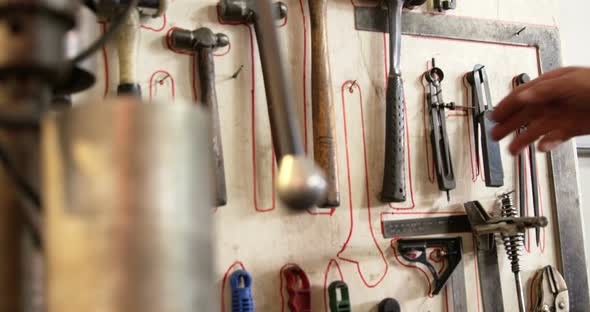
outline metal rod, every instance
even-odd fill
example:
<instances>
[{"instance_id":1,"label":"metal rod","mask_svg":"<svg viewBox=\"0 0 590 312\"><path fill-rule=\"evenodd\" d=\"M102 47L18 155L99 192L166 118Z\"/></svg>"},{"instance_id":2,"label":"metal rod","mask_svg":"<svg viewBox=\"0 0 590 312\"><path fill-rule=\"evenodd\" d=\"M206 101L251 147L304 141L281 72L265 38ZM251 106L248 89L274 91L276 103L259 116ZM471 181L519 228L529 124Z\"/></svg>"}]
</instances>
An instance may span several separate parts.
<instances>
[{"instance_id":1,"label":"metal rod","mask_svg":"<svg viewBox=\"0 0 590 312\"><path fill-rule=\"evenodd\" d=\"M524 296L520 272L515 272L514 274L517 293L518 301L519 312L526 312L525 303L525 298Z\"/></svg>"}]
</instances>

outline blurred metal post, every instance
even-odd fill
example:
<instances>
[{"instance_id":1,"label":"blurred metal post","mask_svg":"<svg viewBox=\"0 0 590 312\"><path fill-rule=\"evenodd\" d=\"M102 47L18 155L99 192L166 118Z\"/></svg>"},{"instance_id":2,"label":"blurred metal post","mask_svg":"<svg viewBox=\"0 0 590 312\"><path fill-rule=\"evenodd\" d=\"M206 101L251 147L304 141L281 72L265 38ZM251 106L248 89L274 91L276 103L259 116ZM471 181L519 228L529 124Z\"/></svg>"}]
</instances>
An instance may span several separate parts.
<instances>
[{"instance_id":1,"label":"blurred metal post","mask_svg":"<svg viewBox=\"0 0 590 312\"><path fill-rule=\"evenodd\" d=\"M47 256L47 312L127 312L132 311L153 312L172 311L177 312L216 311L213 263L211 211L212 205L212 167L209 130L209 113L201 108L178 103L162 105L136 103L131 101L125 102L81 105L59 114L52 114L44 120L42 131L42 176L45 211L45 248Z\"/></svg>"}]
</instances>

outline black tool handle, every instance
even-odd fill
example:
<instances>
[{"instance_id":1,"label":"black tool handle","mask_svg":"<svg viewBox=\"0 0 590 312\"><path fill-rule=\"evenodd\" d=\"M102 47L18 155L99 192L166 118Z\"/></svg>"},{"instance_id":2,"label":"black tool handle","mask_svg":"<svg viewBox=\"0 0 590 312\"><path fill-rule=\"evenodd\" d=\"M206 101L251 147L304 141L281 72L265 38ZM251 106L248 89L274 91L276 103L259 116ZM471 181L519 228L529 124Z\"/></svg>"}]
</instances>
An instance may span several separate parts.
<instances>
[{"instance_id":1,"label":"black tool handle","mask_svg":"<svg viewBox=\"0 0 590 312\"><path fill-rule=\"evenodd\" d=\"M117 93L120 96L124 95L133 96L137 98L141 98L141 88L139 84L131 83L123 83L118 86Z\"/></svg>"},{"instance_id":2,"label":"black tool handle","mask_svg":"<svg viewBox=\"0 0 590 312\"><path fill-rule=\"evenodd\" d=\"M401 312L401 308L399 302L396 300L392 298L386 298L379 303L378 308L378 312Z\"/></svg>"},{"instance_id":3,"label":"black tool handle","mask_svg":"<svg viewBox=\"0 0 590 312\"><path fill-rule=\"evenodd\" d=\"M431 129L431 144L433 151L433 156L435 159L436 173L439 190L444 191L449 191L455 189L456 185L453 166L450 152L450 148L446 126L444 109L431 108L431 114L433 129Z\"/></svg>"},{"instance_id":4,"label":"black tool handle","mask_svg":"<svg viewBox=\"0 0 590 312\"><path fill-rule=\"evenodd\" d=\"M195 61L194 63L197 67L195 71L198 72L199 76L202 104L210 109L211 117L211 124L212 146L214 157L215 183L216 191L216 206L224 206L227 202L227 196L224 161L219 112L217 100L215 78L215 72L213 50L212 48L199 48L195 54Z\"/></svg>"},{"instance_id":5,"label":"black tool handle","mask_svg":"<svg viewBox=\"0 0 590 312\"><path fill-rule=\"evenodd\" d=\"M386 96L385 155L385 160L383 183L381 197L383 202L404 202L406 199L405 174L405 109L403 85L402 75L390 74L388 78L388 83Z\"/></svg>"},{"instance_id":6,"label":"black tool handle","mask_svg":"<svg viewBox=\"0 0 590 312\"><path fill-rule=\"evenodd\" d=\"M484 165L485 183L487 187L500 187L504 185L504 180L503 167L500 149L499 142L492 139L490 134L491 130L495 125L495 122L490 119L491 111L485 111L481 117L480 115L481 136L482 152Z\"/></svg>"}]
</instances>

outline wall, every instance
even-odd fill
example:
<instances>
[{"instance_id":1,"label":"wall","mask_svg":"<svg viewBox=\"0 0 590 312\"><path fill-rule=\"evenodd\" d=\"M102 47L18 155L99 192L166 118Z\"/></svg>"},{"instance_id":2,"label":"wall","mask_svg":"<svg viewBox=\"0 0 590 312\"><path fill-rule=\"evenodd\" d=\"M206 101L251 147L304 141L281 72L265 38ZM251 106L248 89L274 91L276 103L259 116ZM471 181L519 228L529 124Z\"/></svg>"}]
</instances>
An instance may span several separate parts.
<instances>
[{"instance_id":1,"label":"wall","mask_svg":"<svg viewBox=\"0 0 590 312\"><path fill-rule=\"evenodd\" d=\"M582 30L588 29L590 22L586 13L590 11L590 1L584 0L562 0L559 2L560 8L559 20L562 43L562 50L564 65L590 66L590 43ZM590 198L590 181L581 178L580 184L582 200L583 214L585 224L590 224L590 213L583 209L589 206L585 204ZM590 153L579 153L579 161L580 177L585 177L590 175ZM585 238L587 263L590 263L590 231L586 230L584 234ZM577 139L578 147L590 148L590 135Z\"/></svg>"},{"instance_id":2,"label":"wall","mask_svg":"<svg viewBox=\"0 0 590 312\"><path fill-rule=\"evenodd\" d=\"M174 27L193 29L204 25L229 36L232 47L218 51L215 59L216 76L228 189L228 205L217 209L214 218L217 225L217 288L223 300L223 311L229 311L230 295L227 277L235 268L246 267L254 277L254 297L258 311L286 311L287 304L283 273L290 264L297 264L306 271L312 283L313 311L326 311L326 285L341 278L349 284L354 311L374 311L376 304L385 297L395 297L401 302L404 311L445 311L453 290L428 298L431 279L398 256L395 240L383 239L380 220L417 218L433 215L441 216L463 213L462 203L478 198L490 212L495 205L497 189L486 188L474 159L475 151L471 143L470 117L462 112L449 113L448 130L458 186L448 203L445 194L438 191L432 169L422 76L433 56L445 73L443 91L446 100L467 106L469 97L464 87L462 76L479 63L486 65L493 99L497 101L510 92L512 77L525 71L535 77L538 66L536 50L532 48L404 36L402 56L408 121L407 180L409 191L408 202L390 206L379 201L383 170L384 140L385 82L387 63L387 37L379 33L357 32L354 28L354 6L378 1L330 1L328 16L336 119L341 199L341 207L334 210L312 210L302 214L290 213L275 200L273 183L276 172L274 164L259 56L252 28L239 25L223 25L217 20L216 0L174 0L171 4L165 19L147 20L142 30L142 40L140 78L145 100L173 103L175 98L199 98L199 90L193 90L192 57L171 51L166 45L165 35ZM286 64L292 78L291 87L306 145L312 154L309 28L308 0L286 0L290 9L289 18L281 29ZM555 0L485 1L462 0L453 15L553 26L556 22ZM528 295L533 274L544 265L557 263L555 231L548 228L539 247L528 241L523 273ZM116 52L111 44L100 57L99 82L93 91L95 95L112 95L118 83ZM474 256L472 236L463 235L464 259L469 311L481 311ZM550 182L547 155L538 153L540 185L544 210L552 225L553 206L550 199ZM500 256L503 286L507 311L515 311L514 279L505 256ZM502 142L505 174L505 191L515 189L516 162L507 154L506 142ZM231 78L238 68L244 68L239 76Z\"/></svg>"}]
</instances>

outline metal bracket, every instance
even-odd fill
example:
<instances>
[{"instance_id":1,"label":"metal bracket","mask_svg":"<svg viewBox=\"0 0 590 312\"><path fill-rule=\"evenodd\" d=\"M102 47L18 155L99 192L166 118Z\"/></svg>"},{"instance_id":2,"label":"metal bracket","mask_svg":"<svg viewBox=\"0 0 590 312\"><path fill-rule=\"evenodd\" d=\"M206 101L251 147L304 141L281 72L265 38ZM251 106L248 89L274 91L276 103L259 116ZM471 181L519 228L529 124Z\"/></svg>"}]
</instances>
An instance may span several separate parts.
<instances>
[{"instance_id":1,"label":"metal bracket","mask_svg":"<svg viewBox=\"0 0 590 312\"><path fill-rule=\"evenodd\" d=\"M570 306L572 311L584 311L590 304L590 300L585 255L585 248L582 235L583 229L581 213L580 195L577 185L577 176L575 147L573 141L569 141L556 150L550 153L550 164L552 175L553 202L556 212L557 225L560 253L560 267L570 291ZM408 12L404 12L402 33L407 35L509 45L536 47L541 71L546 72L561 66L561 46L558 28L537 26L444 15L430 15ZM356 28L360 30L380 32L387 32L387 12L377 7L360 7L355 9Z\"/></svg>"},{"instance_id":2,"label":"metal bracket","mask_svg":"<svg viewBox=\"0 0 590 312\"><path fill-rule=\"evenodd\" d=\"M462 255L462 240L460 236L453 238L438 238L416 239L403 239L397 241L398 249L402 257L407 261L413 263L419 263L427 267L432 275L434 282L434 287L432 291L433 296L439 294L453 273L456 267L461 263ZM447 264L441 275L429 260L427 253L428 248L441 248L438 258L446 260ZM419 253L416 255L413 253Z\"/></svg>"}]
</instances>

